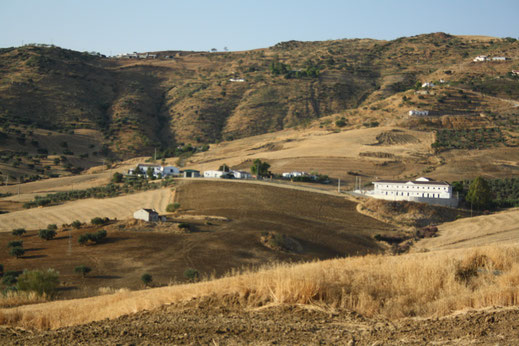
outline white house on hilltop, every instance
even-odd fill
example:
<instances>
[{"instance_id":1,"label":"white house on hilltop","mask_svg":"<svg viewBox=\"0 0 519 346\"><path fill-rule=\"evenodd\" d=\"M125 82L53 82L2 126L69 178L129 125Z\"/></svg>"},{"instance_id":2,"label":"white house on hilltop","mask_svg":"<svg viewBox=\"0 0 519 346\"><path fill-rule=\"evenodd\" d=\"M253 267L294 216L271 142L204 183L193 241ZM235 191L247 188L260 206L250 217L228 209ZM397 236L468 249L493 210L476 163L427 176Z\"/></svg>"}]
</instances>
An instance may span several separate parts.
<instances>
[{"instance_id":1,"label":"white house on hilltop","mask_svg":"<svg viewBox=\"0 0 519 346\"><path fill-rule=\"evenodd\" d=\"M409 113L410 116L427 116L429 115L429 111L425 110L410 110Z\"/></svg>"},{"instance_id":2,"label":"white house on hilltop","mask_svg":"<svg viewBox=\"0 0 519 346\"><path fill-rule=\"evenodd\" d=\"M475 62L481 62L489 60L488 56L484 55L481 55L476 57L472 60Z\"/></svg>"},{"instance_id":3,"label":"white house on hilltop","mask_svg":"<svg viewBox=\"0 0 519 346\"><path fill-rule=\"evenodd\" d=\"M160 173L161 177L171 176L172 175L176 176L180 174L179 168L172 166L165 166L154 164L138 164L135 169L130 169L127 173L131 175L134 174L138 174L138 173L146 175L149 169L151 168L153 172L153 177L158 178Z\"/></svg>"},{"instance_id":4,"label":"white house on hilltop","mask_svg":"<svg viewBox=\"0 0 519 346\"><path fill-rule=\"evenodd\" d=\"M159 214L155 211L156 210L143 208L133 213L134 219L143 220L149 222L155 222L159 221Z\"/></svg>"},{"instance_id":5,"label":"white house on hilltop","mask_svg":"<svg viewBox=\"0 0 519 346\"><path fill-rule=\"evenodd\" d=\"M421 177L413 181L380 180L373 182L374 189L365 193L368 196L375 198L389 200L400 201L404 200L424 203L435 204L452 207L458 206L458 200L453 197L452 189L451 185L443 181L435 181L429 178Z\"/></svg>"}]
</instances>

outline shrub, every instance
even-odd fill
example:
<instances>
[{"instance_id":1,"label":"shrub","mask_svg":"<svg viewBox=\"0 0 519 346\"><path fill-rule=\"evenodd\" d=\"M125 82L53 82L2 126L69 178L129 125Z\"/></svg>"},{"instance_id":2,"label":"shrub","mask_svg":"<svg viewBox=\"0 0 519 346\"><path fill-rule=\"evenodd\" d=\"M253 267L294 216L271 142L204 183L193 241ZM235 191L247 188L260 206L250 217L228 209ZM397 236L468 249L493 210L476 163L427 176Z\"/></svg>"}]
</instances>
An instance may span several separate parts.
<instances>
[{"instance_id":1,"label":"shrub","mask_svg":"<svg viewBox=\"0 0 519 346\"><path fill-rule=\"evenodd\" d=\"M23 241L10 241L8 244L8 248L17 247L23 247Z\"/></svg>"},{"instance_id":2,"label":"shrub","mask_svg":"<svg viewBox=\"0 0 519 346\"><path fill-rule=\"evenodd\" d=\"M4 272L4 269L3 264L0 264L0 276L3 276Z\"/></svg>"},{"instance_id":3,"label":"shrub","mask_svg":"<svg viewBox=\"0 0 519 346\"><path fill-rule=\"evenodd\" d=\"M52 269L48 269L47 271L35 270L26 270L18 277L18 281L16 285L17 289L23 291L32 291L36 292L41 295L45 294L51 296L55 291L59 283L59 274L56 270Z\"/></svg>"},{"instance_id":4,"label":"shrub","mask_svg":"<svg viewBox=\"0 0 519 346\"><path fill-rule=\"evenodd\" d=\"M187 223L182 222L180 223L179 223L178 227L182 229L186 229L188 230L190 229L190 225Z\"/></svg>"},{"instance_id":5,"label":"shrub","mask_svg":"<svg viewBox=\"0 0 519 346\"><path fill-rule=\"evenodd\" d=\"M78 241L80 245L85 245L90 239L90 234L88 233L84 234L82 234L78 237Z\"/></svg>"},{"instance_id":6,"label":"shrub","mask_svg":"<svg viewBox=\"0 0 519 346\"><path fill-rule=\"evenodd\" d=\"M184 277L189 280L193 282L197 281L199 278L199 274L198 270L191 268L189 268L184 271Z\"/></svg>"},{"instance_id":7,"label":"shrub","mask_svg":"<svg viewBox=\"0 0 519 346\"><path fill-rule=\"evenodd\" d=\"M2 284L6 286L11 286L15 285L17 281L17 277L19 276L19 272L13 271L7 271L4 275L2 279Z\"/></svg>"},{"instance_id":8,"label":"shrub","mask_svg":"<svg viewBox=\"0 0 519 346\"><path fill-rule=\"evenodd\" d=\"M336 120L335 125L338 127L343 127L347 125L346 120L343 118Z\"/></svg>"},{"instance_id":9,"label":"shrub","mask_svg":"<svg viewBox=\"0 0 519 346\"><path fill-rule=\"evenodd\" d=\"M25 251L22 247L12 247L10 250L10 255L15 256L17 258L19 258L24 255Z\"/></svg>"},{"instance_id":10,"label":"shrub","mask_svg":"<svg viewBox=\"0 0 519 346\"><path fill-rule=\"evenodd\" d=\"M56 224L49 224L47 227L48 230L57 230L58 228Z\"/></svg>"},{"instance_id":11,"label":"shrub","mask_svg":"<svg viewBox=\"0 0 519 346\"><path fill-rule=\"evenodd\" d=\"M123 175L121 173L117 172L115 172L112 177L112 182L115 183L121 183L123 180Z\"/></svg>"},{"instance_id":12,"label":"shrub","mask_svg":"<svg viewBox=\"0 0 519 346\"><path fill-rule=\"evenodd\" d=\"M77 266L74 268L74 272L78 274L81 274L83 278L89 273L91 272L91 268L87 266L83 265L79 265L81 266Z\"/></svg>"},{"instance_id":13,"label":"shrub","mask_svg":"<svg viewBox=\"0 0 519 346\"><path fill-rule=\"evenodd\" d=\"M22 228L18 228L20 229L13 229L12 231L12 235L15 236L20 236L20 237L24 235L26 232L26 230Z\"/></svg>"},{"instance_id":14,"label":"shrub","mask_svg":"<svg viewBox=\"0 0 519 346\"><path fill-rule=\"evenodd\" d=\"M173 212L179 208L180 208L180 203L174 202L176 203L171 203L167 205L166 210L168 212Z\"/></svg>"},{"instance_id":15,"label":"shrub","mask_svg":"<svg viewBox=\"0 0 519 346\"><path fill-rule=\"evenodd\" d=\"M91 224L96 225L104 225L108 223L109 222L109 218L105 217L106 218L96 217L92 219L91 220Z\"/></svg>"},{"instance_id":16,"label":"shrub","mask_svg":"<svg viewBox=\"0 0 519 346\"><path fill-rule=\"evenodd\" d=\"M56 235L56 231L52 229L41 229L38 234L40 238L47 240L49 240L53 239Z\"/></svg>"},{"instance_id":17,"label":"shrub","mask_svg":"<svg viewBox=\"0 0 519 346\"><path fill-rule=\"evenodd\" d=\"M91 238L95 243L99 243L104 239L105 239L107 235L107 231L105 230L100 230L91 236Z\"/></svg>"},{"instance_id":18,"label":"shrub","mask_svg":"<svg viewBox=\"0 0 519 346\"><path fill-rule=\"evenodd\" d=\"M73 228L78 229L80 228L82 224L79 220L76 220L72 222L71 225Z\"/></svg>"},{"instance_id":19,"label":"shrub","mask_svg":"<svg viewBox=\"0 0 519 346\"><path fill-rule=\"evenodd\" d=\"M148 286L152 281L152 276L150 274L146 273L141 276L141 280L145 286Z\"/></svg>"}]
</instances>

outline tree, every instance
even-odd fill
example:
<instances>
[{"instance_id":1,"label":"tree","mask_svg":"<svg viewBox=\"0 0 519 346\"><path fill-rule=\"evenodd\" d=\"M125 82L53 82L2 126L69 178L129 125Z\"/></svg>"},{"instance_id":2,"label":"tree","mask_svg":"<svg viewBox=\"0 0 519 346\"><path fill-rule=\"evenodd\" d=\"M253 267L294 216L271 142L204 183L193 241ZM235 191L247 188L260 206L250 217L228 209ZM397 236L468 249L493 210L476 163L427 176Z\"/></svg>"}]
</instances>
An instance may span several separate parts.
<instances>
[{"instance_id":1,"label":"tree","mask_svg":"<svg viewBox=\"0 0 519 346\"><path fill-rule=\"evenodd\" d=\"M189 268L184 271L184 277L190 281L193 282L197 281L199 278L199 274L198 270L191 268Z\"/></svg>"},{"instance_id":2,"label":"tree","mask_svg":"<svg viewBox=\"0 0 519 346\"><path fill-rule=\"evenodd\" d=\"M82 224L81 223L79 220L76 220L72 222L71 225L73 228L78 229L80 228Z\"/></svg>"},{"instance_id":3,"label":"tree","mask_svg":"<svg viewBox=\"0 0 519 346\"><path fill-rule=\"evenodd\" d=\"M179 207L180 209L180 203L176 202L175 203L171 203L167 205L166 210L168 212L173 212L177 210Z\"/></svg>"},{"instance_id":4,"label":"tree","mask_svg":"<svg viewBox=\"0 0 519 346\"><path fill-rule=\"evenodd\" d=\"M253 163L253 166L251 166L251 172L259 176L266 176L270 175L269 169L271 165L266 162L262 162L260 159L256 159Z\"/></svg>"},{"instance_id":5,"label":"tree","mask_svg":"<svg viewBox=\"0 0 519 346\"><path fill-rule=\"evenodd\" d=\"M56 224L49 224L47 227L48 230L57 230L58 228Z\"/></svg>"},{"instance_id":6,"label":"tree","mask_svg":"<svg viewBox=\"0 0 519 346\"><path fill-rule=\"evenodd\" d=\"M123 174L119 173L120 172L115 172L112 177L112 182L115 183L121 183L123 179Z\"/></svg>"},{"instance_id":7,"label":"tree","mask_svg":"<svg viewBox=\"0 0 519 346\"><path fill-rule=\"evenodd\" d=\"M11 286L15 285L17 281L17 277L19 276L19 272L13 271L7 271L4 275L2 279L2 284L6 286Z\"/></svg>"},{"instance_id":8,"label":"tree","mask_svg":"<svg viewBox=\"0 0 519 346\"><path fill-rule=\"evenodd\" d=\"M53 239L56 235L56 231L52 229L41 229L38 234L40 238L47 240L49 240Z\"/></svg>"},{"instance_id":9,"label":"tree","mask_svg":"<svg viewBox=\"0 0 519 346\"><path fill-rule=\"evenodd\" d=\"M482 209L487 208L491 206L492 198L491 190L487 181L482 177L478 177L473 180L469 186L469 189L466 197L466 201L471 204L471 206L477 209Z\"/></svg>"},{"instance_id":10,"label":"tree","mask_svg":"<svg viewBox=\"0 0 519 346\"><path fill-rule=\"evenodd\" d=\"M146 273L141 276L141 280L145 286L148 286L152 281L152 276L150 274Z\"/></svg>"},{"instance_id":11,"label":"tree","mask_svg":"<svg viewBox=\"0 0 519 346\"><path fill-rule=\"evenodd\" d=\"M220 166L218 170L221 171L226 172L230 172L230 169L228 165L224 163L224 164Z\"/></svg>"},{"instance_id":12,"label":"tree","mask_svg":"<svg viewBox=\"0 0 519 346\"><path fill-rule=\"evenodd\" d=\"M84 234L82 234L78 237L78 241L80 245L85 245L90 239L90 234L88 233Z\"/></svg>"},{"instance_id":13,"label":"tree","mask_svg":"<svg viewBox=\"0 0 519 346\"><path fill-rule=\"evenodd\" d=\"M154 175L154 169L152 167L148 167L147 171L147 175L149 179L153 179L155 178Z\"/></svg>"},{"instance_id":14,"label":"tree","mask_svg":"<svg viewBox=\"0 0 519 346\"><path fill-rule=\"evenodd\" d=\"M26 232L26 230L22 228L18 228L20 229L13 229L12 231L12 235L14 236L18 236L22 237Z\"/></svg>"},{"instance_id":15,"label":"tree","mask_svg":"<svg viewBox=\"0 0 519 346\"><path fill-rule=\"evenodd\" d=\"M59 283L59 272L53 269L48 269L47 271L35 270L26 270L18 277L18 281L16 286L18 290L25 291L32 291L36 292L41 295L45 294L48 295L52 295L55 291Z\"/></svg>"},{"instance_id":16,"label":"tree","mask_svg":"<svg viewBox=\"0 0 519 346\"><path fill-rule=\"evenodd\" d=\"M8 248L17 247L23 247L23 241L10 241L8 244Z\"/></svg>"},{"instance_id":17,"label":"tree","mask_svg":"<svg viewBox=\"0 0 519 346\"><path fill-rule=\"evenodd\" d=\"M81 266L77 266L74 268L74 272L78 274L81 274L83 278L86 277L87 274L91 272L91 268L87 266L83 265L79 265Z\"/></svg>"},{"instance_id":18,"label":"tree","mask_svg":"<svg viewBox=\"0 0 519 346\"><path fill-rule=\"evenodd\" d=\"M17 258L19 258L23 256L25 252L25 250L21 247L12 247L10 250L10 255L15 256Z\"/></svg>"}]
</instances>

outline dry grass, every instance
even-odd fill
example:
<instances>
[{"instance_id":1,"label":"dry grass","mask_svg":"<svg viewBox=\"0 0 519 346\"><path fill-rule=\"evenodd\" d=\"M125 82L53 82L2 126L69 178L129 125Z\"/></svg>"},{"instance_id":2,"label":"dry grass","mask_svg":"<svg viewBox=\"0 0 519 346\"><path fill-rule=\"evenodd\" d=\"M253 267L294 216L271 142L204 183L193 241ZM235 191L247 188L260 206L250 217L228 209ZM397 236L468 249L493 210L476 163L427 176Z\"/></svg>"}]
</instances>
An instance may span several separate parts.
<instances>
[{"instance_id":1,"label":"dry grass","mask_svg":"<svg viewBox=\"0 0 519 346\"><path fill-rule=\"evenodd\" d=\"M42 303L47 301L47 297L44 295L40 295L35 292L15 291L8 291L4 294L0 295L0 308L6 308L30 304Z\"/></svg>"},{"instance_id":2,"label":"dry grass","mask_svg":"<svg viewBox=\"0 0 519 346\"><path fill-rule=\"evenodd\" d=\"M292 266L281 264L252 273L232 274L225 278L193 284L165 287L133 292L122 292L90 298L47 303L2 310L0 314L0 323L31 328L55 328L111 318L168 304L184 302L194 299L210 299L216 305L234 304L247 308L283 304L303 304L316 305L332 309L340 307L353 310L366 316L384 316L390 318L398 318L410 316L440 316L458 310L491 306L510 306L519 304L519 247L504 246L395 256L372 255L361 257L332 260Z\"/></svg>"}]
</instances>

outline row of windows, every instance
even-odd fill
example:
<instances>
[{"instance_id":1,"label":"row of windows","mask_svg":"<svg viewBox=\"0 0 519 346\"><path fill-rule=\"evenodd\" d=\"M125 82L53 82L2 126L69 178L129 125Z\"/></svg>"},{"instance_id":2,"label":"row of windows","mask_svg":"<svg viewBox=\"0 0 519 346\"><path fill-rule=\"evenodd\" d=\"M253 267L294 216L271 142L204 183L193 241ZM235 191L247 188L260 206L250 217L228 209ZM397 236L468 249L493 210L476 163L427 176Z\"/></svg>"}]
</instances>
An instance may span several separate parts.
<instances>
[{"instance_id":1,"label":"row of windows","mask_svg":"<svg viewBox=\"0 0 519 346\"><path fill-rule=\"evenodd\" d=\"M390 187L398 189L418 189L423 188L421 189L426 189L426 187L414 186L410 186L406 185L402 186L393 186L393 185ZM437 190L435 189L442 190L447 190L447 188L446 187L440 188L441 187L435 188L437 187L432 187L432 189ZM386 188L389 188L390 186L389 185L385 185ZM427 186L427 189L431 189L431 187L429 186Z\"/></svg>"}]
</instances>

